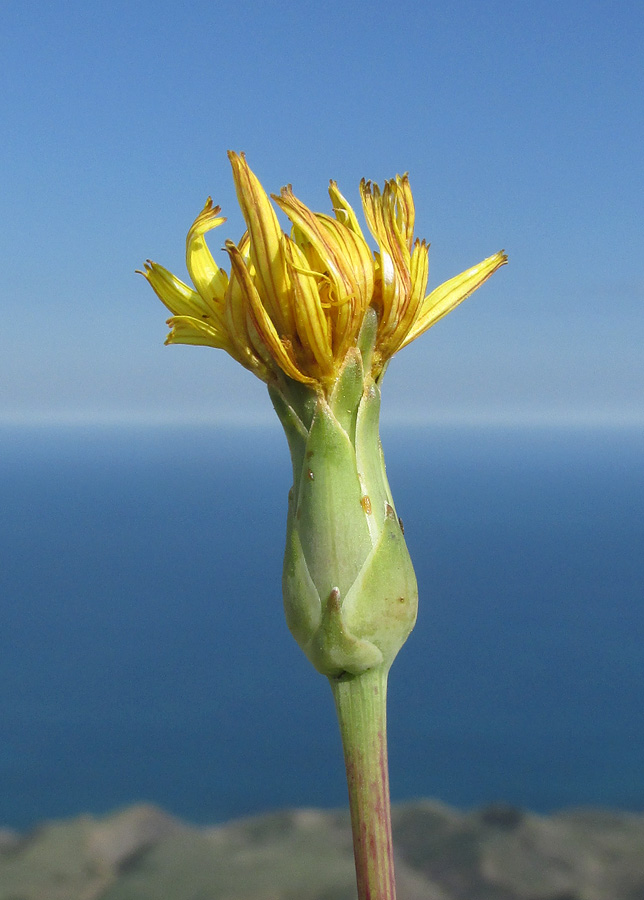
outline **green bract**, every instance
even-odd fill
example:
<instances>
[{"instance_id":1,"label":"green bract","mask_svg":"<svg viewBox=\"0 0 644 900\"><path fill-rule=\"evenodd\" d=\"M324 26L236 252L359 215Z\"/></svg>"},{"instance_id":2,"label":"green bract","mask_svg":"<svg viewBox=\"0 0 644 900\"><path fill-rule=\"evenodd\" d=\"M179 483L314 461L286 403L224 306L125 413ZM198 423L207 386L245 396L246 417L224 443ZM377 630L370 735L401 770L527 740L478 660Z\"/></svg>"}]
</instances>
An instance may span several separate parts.
<instances>
[{"instance_id":1,"label":"green bract","mask_svg":"<svg viewBox=\"0 0 644 900\"><path fill-rule=\"evenodd\" d=\"M293 464L293 486L290 492L283 577L284 604L289 629L315 667L327 676L356 675L376 666L388 668L414 626L417 612L417 585L411 561L389 489L379 435L380 390L369 369L377 322L375 314L367 315L357 346L347 353L333 391L327 400L322 394L288 378L268 389L287 436Z\"/></svg>"}]
</instances>

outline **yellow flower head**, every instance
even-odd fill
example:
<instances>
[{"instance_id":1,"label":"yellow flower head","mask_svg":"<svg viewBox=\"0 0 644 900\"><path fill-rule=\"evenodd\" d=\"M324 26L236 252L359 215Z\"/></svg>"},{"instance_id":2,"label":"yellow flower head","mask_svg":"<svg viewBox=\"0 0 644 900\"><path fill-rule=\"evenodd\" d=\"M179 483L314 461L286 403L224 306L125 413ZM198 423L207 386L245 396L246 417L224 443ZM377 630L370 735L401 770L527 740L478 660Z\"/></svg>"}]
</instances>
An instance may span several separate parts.
<instances>
[{"instance_id":1,"label":"yellow flower head","mask_svg":"<svg viewBox=\"0 0 644 900\"><path fill-rule=\"evenodd\" d=\"M467 297L508 260L501 251L425 295L428 275L428 244L413 237L414 205L407 175L385 182L384 189L363 180L360 186L364 215L379 250L372 254L353 211L332 180L329 190L334 216L313 212L295 196L290 185L271 198L292 222L291 235L283 234L271 202L243 156L229 153L238 200L248 229L239 243L225 242L231 265L230 275L216 265L204 238L206 233L226 221L209 198L187 234L186 263L194 288L189 287L163 267L148 260L142 273L172 314L167 342L204 345L223 349L268 384L282 372L293 379L329 393L349 349L355 345L367 310L373 306L379 318L372 367L377 378L391 356L426 330Z\"/></svg>"}]
</instances>

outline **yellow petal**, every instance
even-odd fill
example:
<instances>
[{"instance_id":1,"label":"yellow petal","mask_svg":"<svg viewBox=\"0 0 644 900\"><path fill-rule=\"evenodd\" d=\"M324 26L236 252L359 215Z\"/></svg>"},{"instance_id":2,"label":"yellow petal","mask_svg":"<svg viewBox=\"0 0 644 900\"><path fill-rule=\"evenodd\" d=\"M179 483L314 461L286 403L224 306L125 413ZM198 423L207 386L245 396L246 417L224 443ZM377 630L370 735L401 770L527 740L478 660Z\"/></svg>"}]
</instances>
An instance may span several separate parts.
<instances>
[{"instance_id":1,"label":"yellow petal","mask_svg":"<svg viewBox=\"0 0 644 900\"><path fill-rule=\"evenodd\" d=\"M192 281L204 301L218 320L223 321L223 303L228 280L226 272L216 265L204 238L206 233L226 221L225 217L219 216L220 206L213 206L212 200L209 196L203 209L197 217L189 230L186 241L186 265Z\"/></svg>"},{"instance_id":2,"label":"yellow petal","mask_svg":"<svg viewBox=\"0 0 644 900\"><path fill-rule=\"evenodd\" d=\"M422 242L417 239L412 252L410 262L411 296L411 305L418 309L424 297L427 286L429 262L428 257L428 252L429 248L424 239Z\"/></svg>"},{"instance_id":3,"label":"yellow petal","mask_svg":"<svg viewBox=\"0 0 644 900\"><path fill-rule=\"evenodd\" d=\"M343 290L344 276L342 261L339 257L337 245L330 239L322 228L317 216L293 194L291 184L281 189L280 196L272 195L273 200L286 214L296 227L312 245L320 259L324 267L329 269L329 273L334 282Z\"/></svg>"},{"instance_id":4,"label":"yellow petal","mask_svg":"<svg viewBox=\"0 0 644 900\"><path fill-rule=\"evenodd\" d=\"M175 315L201 316L210 312L200 295L162 266L147 259L143 270L137 270L137 274L142 274L148 281L159 298L170 311Z\"/></svg>"},{"instance_id":5,"label":"yellow petal","mask_svg":"<svg viewBox=\"0 0 644 900\"><path fill-rule=\"evenodd\" d=\"M370 301L373 288L373 265L369 249L363 239L341 223L331 217L314 213L294 195L290 185L273 198L294 224L294 237L301 244L300 233L309 242L320 261L320 276L324 275L332 286L325 299L331 306L329 314L333 324L332 342L334 354L337 358L346 344L352 342L359 330L366 307ZM310 263L312 254L305 253Z\"/></svg>"},{"instance_id":6,"label":"yellow petal","mask_svg":"<svg viewBox=\"0 0 644 900\"><path fill-rule=\"evenodd\" d=\"M322 374L329 375L334 371L332 346L329 337L329 325L322 306L315 273L308 270L308 261L295 242L284 236L284 249L294 293L294 311L297 330L303 347L309 349Z\"/></svg>"},{"instance_id":7,"label":"yellow petal","mask_svg":"<svg viewBox=\"0 0 644 900\"><path fill-rule=\"evenodd\" d=\"M379 341L383 345L387 345L399 326L411 289L409 270L410 262L410 255L406 240L400 230L396 217L396 188L392 182L386 182L382 195L378 186L362 179L360 186L363 207L369 228L378 242L380 251L378 273L380 303L382 307L380 311Z\"/></svg>"},{"instance_id":8,"label":"yellow petal","mask_svg":"<svg viewBox=\"0 0 644 900\"><path fill-rule=\"evenodd\" d=\"M243 258L237 246L229 240L225 245L230 257L232 270L240 285L246 309L260 338L274 361L288 376L303 383L314 384L316 380L309 377L300 370L294 358L292 347L288 338L282 341L279 334L268 313L262 304L259 294L251 278Z\"/></svg>"},{"instance_id":9,"label":"yellow petal","mask_svg":"<svg viewBox=\"0 0 644 900\"><path fill-rule=\"evenodd\" d=\"M339 190L335 181L330 180L329 193L336 219L364 240L363 234L354 211Z\"/></svg>"},{"instance_id":10,"label":"yellow petal","mask_svg":"<svg viewBox=\"0 0 644 900\"><path fill-rule=\"evenodd\" d=\"M425 298L417 319L401 346L405 346L425 331L467 298L496 271L508 261L507 255L501 251L486 259L480 263L449 280L435 289Z\"/></svg>"},{"instance_id":11,"label":"yellow petal","mask_svg":"<svg viewBox=\"0 0 644 900\"><path fill-rule=\"evenodd\" d=\"M395 354L406 341L407 334L417 320L427 286L429 262L428 257L428 247L425 241L416 240L410 261L410 269L409 273L411 285L409 293L405 301L402 305L400 317L395 329L391 331L389 337L381 341L379 350L383 359L387 359Z\"/></svg>"},{"instance_id":12,"label":"yellow petal","mask_svg":"<svg viewBox=\"0 0 644 900\"><path fill-rule=\"evenodd\" d=\"M250 239L250 256L256 275L257 285L271 317L280 332L291 334L294 330L294 319L290 304L290 285L282 245L282 233L276 215L262 186L247 164L244 156L229 152L238 201L248 228Z\"/></svg>"},{"instance_id":13,"label":"yellow petal","mask_svg":"<svg viewBox=\"0 0 644 900\"><path fill-rule=\"evenodd\" d=\"M336 245L338 256L342 261L344 273L344 296L340 296L340 303L333 304L329 311L334 330L333 345L335 356L342 359L360 329L365 313L373 297L375 275L373 257L370 249L362 237L331 217L318 213L316 218L327 233L327 237Z\"/></svg>"},{"instance_id":14,"label":"yellow petal","mask_svg":"<svg viewBox=\"0 0 644 900\"><path fill-rule=\"evenodd\" d=\"M230 342L226 334L202 319L197 319L190 316L174 316L167 320L167 324L171 326L171 331L166 340L165 344L184 344L209 346L230 351Z\"/></svg>"},{"instance_id":15,"label":"yellow petal","mask_svg":"<svg viewBox=\"0 0 644 900\"><path fill-rule=\"evenodd\" d=\"M370 302L373 291L374 275L374 268L372 252L362 236L335 219L323 214L316 214L315 218L326 232L327 240L331 240L336 249L336 256L341 262L341 269L348 292L356 297L363 312Z\"/></svg>"},{"instance_id":16,"label":"yellow petal","mask_svg":"<svg viewBox=\"0 0 644 900\"><path fill-rule=\"evenodd\" d=\"M411 252L413 244L413 235L415 220L415 208L407 172L402 176L396 176L395 182L390 182L395 200L395 217L399 233L402 235L410 252Z\"/></svg>"},{"instance_id":17,"label":"yellow petal","mask_svg":"<svg viewBox=\"0 0 644 900\"><path fill-rule=\"evenodd\" d=\"M268 368L255 351L253 342L248 332L246 303L242 287L233 269L228 285L225 301L225 324L235 351L232 355L243 365L254 373L264 381L268 380ZM238 247L237 251L241 254Z\"/></svg>"}]
</instances>

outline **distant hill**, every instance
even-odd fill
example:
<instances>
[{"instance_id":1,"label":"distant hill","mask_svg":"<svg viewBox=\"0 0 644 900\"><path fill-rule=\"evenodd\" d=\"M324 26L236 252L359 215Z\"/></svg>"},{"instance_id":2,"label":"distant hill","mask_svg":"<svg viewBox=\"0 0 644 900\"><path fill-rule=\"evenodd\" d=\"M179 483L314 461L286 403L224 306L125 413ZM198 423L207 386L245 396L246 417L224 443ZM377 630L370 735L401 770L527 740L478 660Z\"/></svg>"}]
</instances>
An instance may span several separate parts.
<instances>
[{"instance_id":1,"label":"distant hill","mask_svg":"<svg viewBox=\"0 0 644 900\"><path fill-rule=\"evenodd\" d=\"M0 830L0 900L355 900L352 844L346 813L304 809L253 817L214 827L194 827L150 806L135 806L101 818L86 816L45 824L24 835ZM419 801L394 807L394 823L399 900L644 900L644 815L588 810L575 810L542 817L507 807L493 807L465 814L433 801Z\"/></svg>"}]
</instances>

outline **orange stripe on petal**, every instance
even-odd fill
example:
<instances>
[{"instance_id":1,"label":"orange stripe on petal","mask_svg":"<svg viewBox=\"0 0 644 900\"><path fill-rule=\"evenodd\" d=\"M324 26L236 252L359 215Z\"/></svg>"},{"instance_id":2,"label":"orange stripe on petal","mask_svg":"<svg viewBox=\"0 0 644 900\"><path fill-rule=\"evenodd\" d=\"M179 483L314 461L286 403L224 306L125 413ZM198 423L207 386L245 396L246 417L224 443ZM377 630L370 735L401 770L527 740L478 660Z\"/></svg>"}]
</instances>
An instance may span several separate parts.
<instances>
[{"instance_id":1,"label":"orange stripe on petal","mask_svg":"<svg viewBox=\"0 0 644 900\"><path fill-rule=\"evenodd\" d=\"M275 326L263 304L242 257L238 249L232 242L228 241L225 245L230 257L232 269L240 285L247 313L251 318L254 326L259 336L275 363L290 377L304 383L313 384L317 381L304 374L299 368L281 339Z\"/></svg>"},{"instance_id":2,"label":"orange stripe on petal","mask_svg":"<svg viewBox=\"0 0 644 900\"><path fill-rule=\"evenodd\" d=\"M247 164L244 156L229 152L238 201L246 222L250 238L250 258L255 269L257 282L268 309L279 330L291 334L294 329L293 315L290 306L290 284L282 248L282 233L275 213L261 184Z\"/></svg>"},{"instance_id":3,"label":"orange stripe on petal","mask_svg":"<svg viewBox=\"0 0 644 900\"><path fill-rule=\"evenodd\" d=\"M334 371L332 347L329 338L329 325L320 298L315 274L307 271L308 261L295 242L284 236L284 248L294 292L294 313L299 336L303 347L310 349L316 363L325 375L330 375Z\"/></svg>"}]
</instances>

